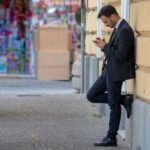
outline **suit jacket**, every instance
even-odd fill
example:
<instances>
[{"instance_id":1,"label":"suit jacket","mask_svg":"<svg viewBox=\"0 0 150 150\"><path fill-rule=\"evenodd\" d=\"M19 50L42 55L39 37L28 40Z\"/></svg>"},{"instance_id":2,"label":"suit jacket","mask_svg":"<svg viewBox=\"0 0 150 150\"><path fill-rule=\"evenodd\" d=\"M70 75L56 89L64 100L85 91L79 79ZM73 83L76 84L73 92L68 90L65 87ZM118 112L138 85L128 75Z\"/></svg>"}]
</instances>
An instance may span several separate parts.
<instances>
[{"instance_id":1,"label":"suit jacket","mask_svg":"<svg viewBox=\"0 0 150 150\"><path fill-rule=\"evenodd\" d=\"M106 56L107 64L106 68L109 76L111 77L113 81L122 81L130 79L135 78L135 56L134 37L134 33L132 29L129 25L125 20L122 20L117 30L113 36L108 43L109 44L106 44L103 50Z\"/></svg>"}]
</instances>

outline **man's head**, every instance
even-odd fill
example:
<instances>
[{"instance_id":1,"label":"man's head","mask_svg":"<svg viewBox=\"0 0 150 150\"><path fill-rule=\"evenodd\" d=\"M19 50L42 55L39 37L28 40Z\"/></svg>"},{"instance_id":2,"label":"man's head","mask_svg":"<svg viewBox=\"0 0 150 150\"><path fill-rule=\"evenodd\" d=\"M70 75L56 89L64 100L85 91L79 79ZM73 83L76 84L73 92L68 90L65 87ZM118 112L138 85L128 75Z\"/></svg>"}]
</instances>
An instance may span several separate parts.
<instances>
[{"instance_id":1,"label":"man's head","mask_svg":"<svg viewBox=\"0 0 150 150\"><path fill-rule=\"evenodd\" d=\"M105 5L107 6L103 6L100 11L98 15L98 19L101 19L104 24L108 27L112 28L115 27L115 26L119 20L120 18L119 14L118 13L114 7L110 5Z\"/></svg>"}]
</instances>

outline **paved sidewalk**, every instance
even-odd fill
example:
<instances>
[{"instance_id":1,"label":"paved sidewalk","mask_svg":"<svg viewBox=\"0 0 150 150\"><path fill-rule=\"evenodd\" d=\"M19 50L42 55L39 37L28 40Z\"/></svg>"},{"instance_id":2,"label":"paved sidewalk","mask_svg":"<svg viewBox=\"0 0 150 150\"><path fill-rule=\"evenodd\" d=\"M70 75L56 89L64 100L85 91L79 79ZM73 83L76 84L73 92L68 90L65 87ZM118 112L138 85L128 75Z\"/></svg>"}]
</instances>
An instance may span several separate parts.
<instances>
[{"instance_id":1,"label":"paved sidewalk","mask_svg":"<svg viewBox=\"0 0 150 150\"><path fill-rule=\"evenodd\" d=\"M76 93L77 91L72 88L72 86L71 82L67 81L46 81L31 79L0 79L0 95L7 95L8 93L12 95L17 95L21 94L28 95L45 95L54 94L52 95L59 94L67 94Z\"/></svg>"},{"instance_id":2,"label":"paved sidewalk","mask_svg":"<svg viewBox=\"0 0 150 150\"><path fill-rule=\"evenodd\" d=\"M73 95L70 94L66 95L56 95L25 97L16 96L12 97L1 97L0 100L0 150L129 150L125 143L118 137L118 142L119 146L116 148L111 147L107 148L99 147L98 148L94 147L92 143L99 138L104 136L107 130L107 119L97 117L96 112L96 106L87 102L84 95L79 95L77 94Z\"/></svg>"}]
</instances>

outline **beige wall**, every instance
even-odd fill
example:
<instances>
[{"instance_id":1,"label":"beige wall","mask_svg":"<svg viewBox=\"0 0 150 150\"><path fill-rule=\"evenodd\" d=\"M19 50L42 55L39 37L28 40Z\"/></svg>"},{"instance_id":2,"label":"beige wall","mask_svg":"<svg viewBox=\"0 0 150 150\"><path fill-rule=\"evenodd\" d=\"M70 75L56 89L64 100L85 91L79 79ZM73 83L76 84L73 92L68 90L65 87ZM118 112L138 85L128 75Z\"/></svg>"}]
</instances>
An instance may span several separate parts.
<instances>
[{"instance_id":1,"label":"beige wall","mask_svg":"<svg viewBox=\"0 0 150 150\"><path fill-rule=\"evenodd\" d=\"M130 91L135 93L135 95L145 101L145 100L150 102L150 57L150 16L149 18L150 10L150 0L132 0L130 7L130 23L133 28L135 32L136 38L136 63L138 66L139 67L136 72L136 78L134 82L133 81L129 82L129 87Z\"/></svg>"},{"instance_id":2,"label":"beige wall","mask_svg":"<svg viewBox=\"0 0 150 150\"><path fill-rule=\"evenodd\" d=\"M88 55L96 55L96 47L94 43L91 41L94 40L97 36L97 20L98 22L97 17L98 14L97 9L97 1L99 0L86 0L86 10L87 8L86 17L86 29L85 46L85 53ZM101 23L102 27L102 32L103 36L106 40L107 41L108 41L112 31L110 28L105 27L103 23ZM106 4L111 2L112 5L115 6L119 13L120 13L120 0L104 0L102 1L103 5L107 5ZM100 63L100 69L101 71L102 62L101 60ZM101 52L101 57L103 57L103 55Z\"/></svg>"},{"instance_id":3,"label":"beige wall","mask_svg":"<svg viewBox=\"0 0 150 150\"><path fill-rule=\"evenodd\" d=\"M87 3L86 7L87 6L86 10L87 8L86 17L86 26L85 28L86 32L85 45L86 49L85 53L88 55L96 55L96 49L95 44L91 41L94 40L96 37L97 21L97 0L88 0Z\"/></svg>"},{"instance_id":4,"label":"beige wall","mask_svg":"<svg viewBox=\"0 0 150 150\"><path fill-rule=\"evenodd\" d=\"M137 96L143 100L149 101L150 102L150 55L150 15L149 17L150 11L150 0L131 0L130 9L130 18L129 23L132 27L135 33L136 49L136 63L139 68L136 71L136 80L129 81L128 84L129 91ZM97 11L95 10L92 11L92 8L95 8L97 4L97 0L88 0L88 9L91 10L87 13L86 20L87 18L86 29L87 33L86 38L86 54L91 55L95 55L96 53L96 48L92 42L92 40L96 37L97 17ZM109 3L116 7L116 8L120 14L120 8L121 0L103 0L102 2L104 6L105 5ZM103 23L102 24L102 28L103 38L104 36L108 42L111 33L110 29L105 27ZM100 67L102 63L103 62L100 62Z\"/></svg>"}]
</instances>

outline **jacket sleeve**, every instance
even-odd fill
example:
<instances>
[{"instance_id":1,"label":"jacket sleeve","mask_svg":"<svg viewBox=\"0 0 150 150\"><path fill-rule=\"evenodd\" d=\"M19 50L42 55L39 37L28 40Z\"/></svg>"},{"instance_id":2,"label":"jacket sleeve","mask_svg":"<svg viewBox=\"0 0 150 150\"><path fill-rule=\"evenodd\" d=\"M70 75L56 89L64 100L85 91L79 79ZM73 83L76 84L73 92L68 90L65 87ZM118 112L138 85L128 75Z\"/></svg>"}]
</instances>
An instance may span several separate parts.
<instances>
[{"instance_id":1,"label":"jacket sleeve","mask_svg":"<svg viewBox=\"0 0 150 150\"><path fill-rule=\"evenodd\" d=\"M128 56L131 49L131 47L133 43L134 36L130 30L126 29L122 29L118 34L118 44L115 48L115 45L114 47L112 43L111 46L109 43L105 45L105 46L103 50L104 52L107 56L108 57L114 57L116 59L121 61L126 59Z\"/></svg>"}]
</instances>

